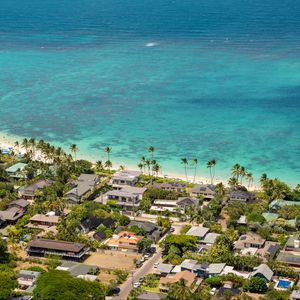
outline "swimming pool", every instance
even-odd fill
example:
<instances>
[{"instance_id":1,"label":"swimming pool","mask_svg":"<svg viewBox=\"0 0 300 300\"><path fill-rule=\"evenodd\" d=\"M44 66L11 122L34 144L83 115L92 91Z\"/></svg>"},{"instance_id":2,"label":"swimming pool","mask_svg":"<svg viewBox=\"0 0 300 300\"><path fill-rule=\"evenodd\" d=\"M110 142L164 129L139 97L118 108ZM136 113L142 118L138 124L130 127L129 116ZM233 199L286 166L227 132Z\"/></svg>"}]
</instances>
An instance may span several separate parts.
<instances>
[{"instance_id":1,"label":"swimming pool","mask_svg":"<svg viewBox=\"0 0 300 300\"><path fill-rule=\"evenodd\" d=\"M293 286L293 282L289 280L285 279L279 279L275 287L275 288L282 289L288 289L288 288Z\"/></svg>"}]
</instances>

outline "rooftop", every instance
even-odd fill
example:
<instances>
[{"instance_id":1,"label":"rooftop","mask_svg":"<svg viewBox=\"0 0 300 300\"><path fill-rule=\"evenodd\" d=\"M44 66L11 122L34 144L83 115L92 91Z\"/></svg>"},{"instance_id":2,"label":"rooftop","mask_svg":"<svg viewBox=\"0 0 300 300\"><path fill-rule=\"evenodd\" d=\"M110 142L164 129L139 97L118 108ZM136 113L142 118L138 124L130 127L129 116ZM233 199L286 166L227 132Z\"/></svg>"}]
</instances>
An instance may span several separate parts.
<instances>
[{"instance_id":1,"label":"rooftop","mask_svg":"<svg viewBox=\"0 0 300 300\"><path fill-rule=\"evenodd\" d=\"M251 276L256 276L258 274L262 274L268 281L272 281L271 280L273 276L273 272L266 264L262 264L257 267L253 269L255 270L251 273Z\"/></svg>"},{"instance_id":2,"label":"rooftop","mask_svg":"<svg viewBox=\"0 0 300 300\"><path fill-rule=\"evenodd\" d=\"M190 228L186 234L188 235L195 236L200 238L204 238L204 236L208 233L209 229L210 228L202 227L196 227L194 226Z\"/></svg>"},{"instance_id":3,"label":"rooftop","mask_svg":"<svg viewBox=\"0 0 300 300\"><path fill-rule=\"evenodd\" d=\"M58 224L59 220L59 216L53 215L35 214L37 215L35 215L29 219L31 220L29 221L38 222L43 222L47 223L47 222L51 223L55 223Z\"/></svg>"},{"instance_id":4,"label":"rooftop","mask_svg":"<svg viewBox=\"0 0 300 300\"><path fill-rule=\"evenodd\" d=\"M80 243L68 242L64 241L45 239L34 239L28 243L28 247L31 248L31 247L38 248L56 250L74 252L76 253L82 251L85 247L87 245Z\"/></svg>"},{"instance_id":5,"label":"rooftop","mask_svg":"<svg viewBox=\"0 0 300 300\"><path fill-rule=\"evenodd\" d=\"M6 172L11 173L15 173L19 170L25 169L24 168L28 165L25 163L17 163L13 165L6 169Z\"/></svg>"},{"instance_id":6,"label":"rooftop","mask_svg":"<svg viewBox=\"0 0 300 300\"><path fill-rule=\"evenodd\" d=\"M124 171L120 171L114 174L112 177L113 180L125 180L129 181L134 180L139 176L141 175L141 173L140 171L128 170L122 170Z\"/></svg>"}]
</instances>

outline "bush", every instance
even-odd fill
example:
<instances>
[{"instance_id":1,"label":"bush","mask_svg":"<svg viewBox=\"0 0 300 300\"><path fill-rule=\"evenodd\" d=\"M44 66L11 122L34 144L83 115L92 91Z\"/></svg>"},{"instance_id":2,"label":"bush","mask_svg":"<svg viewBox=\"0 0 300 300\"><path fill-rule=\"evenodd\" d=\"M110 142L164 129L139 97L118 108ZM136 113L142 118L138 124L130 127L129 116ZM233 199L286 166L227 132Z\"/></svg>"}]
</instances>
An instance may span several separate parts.
<instances>
[{"instance_id":1,"label":"bush","mask_svg":"<svg viewBox=\"0 0 300 300\"><path fill-rule=\"evenodd\" d=\"M145 276L144 284L146 287L153 288L158 287L159 283L159 276L154 274L149 274Z\"/></svg>"},{"instance_id":2,"label":"bush","mask_svg":"<svg viewBox=\"0 0 300 300\"><path fill-rule=\"evenodd\" d=\"M125 282L128 276L128 272L124 271L125 270L116 269L114 271L113 269L113 274L117 276L117 283L120 284L124 282L124 280Z\"/></svg>"},{"instance_id":3,"label":"bush","mask_svg":"<svg viewBox=\"0 0 300 300\"><path fill-rule=\"evenodd\" d=\"M222 286L222 282L220 277L213 277L205 279L205 283L207 284L212 288L216 287L217 288L221 287Z\"/></svg>"},{"instance_id":4,"label":"bush","mask_svg":"<svg viewBox=\"0 0 300 300\"><path fill-rule=\"evenodd\" d=\"M27 270L36 272L45 273L46 271L46 270L38 266L34 266L27 268Z\"/></svg>"},{"instance_id":5,"label":"bush","mask_svg":"<svg viewBox=\"0 0 300 300\"><path fill-rule=\"evenodd\" d=\"M268 288L265 280L261 278L257 277L251 277L250 279L246 281L243 287L245 291L253 292L262 293L266 292Z\"/></svg>"}]
</instances>

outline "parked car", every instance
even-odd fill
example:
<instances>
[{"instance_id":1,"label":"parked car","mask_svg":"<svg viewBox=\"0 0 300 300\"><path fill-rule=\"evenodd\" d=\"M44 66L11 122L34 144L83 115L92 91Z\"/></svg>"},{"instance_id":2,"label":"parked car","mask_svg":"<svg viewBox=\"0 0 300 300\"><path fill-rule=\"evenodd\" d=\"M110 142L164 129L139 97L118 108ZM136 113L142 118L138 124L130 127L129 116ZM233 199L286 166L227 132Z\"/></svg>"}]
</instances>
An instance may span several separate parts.
<instances>
[{"instance_id":1,"label":"parked car","mask_svg":"<svg viewBox=\"0 0 300 300\"><path fill-rule=\"evenodd\" d=\"M144 264L139 260L136 262L136 267L139 268Z\"/></svg>"},{"instance_id":2,"label":"parked car","mask_svg":"<svg viewBox=\"0 0 300 300\"><path fill-rule=\"evenodd\" d=\"M147 259L148 259L152 256L151 255L150 253L146 253L145 255L144 253L144 258Z\"/></svg>"},{"instance_id":3,"label":"parked car","mask_svg":"<svg viewBox=\"0 0 300 300\"><path fill-rule=\"evenodd\" d=\"M172 226L170 229L170 232L174 232L175 230L174 226L173 228Z\"/></svg>"},{"instance_id":4,"label":"parked car","mask_svg":"<svg viewBox=\"0 0 300 300\"><path fill-rule=\"evenodd\" d=\"M135 282L133 285L134 288L136 288L140 287L141 283L139 282Z\"/></svg>"},{"instance_id":5,"label":"parked car","mask_svg":"<svg viewBox=\"0 0 300 300\"><path fill-rule=\"evenodd\" d=\"M140 259L141 262L143 263L145 261L145 257L143 255Z\"/></svg>"},{"instance_id":6,"label":"parked car","mask_svg":"<svg viewBox=\"0 0 300 300\"><path fill-rule=\"evenodd\" d=\"M156 251L156 247L150 247L148 251L151 253L155 253Z\"/></svg>"},{"instance_id":7,"label":"parked car","mask_svg":"<svg viewBox=\"0 0 300 300\"><path fill-rule=\"evenodd\" d=\"M140 284L141 282L142 284L145 279L145 277L141 277L139 280Z\"/></svg>"},{"instance_id":8,"label":"parked car","mask_svg":"<svg viewBox=\"0 0 300 300\"><path fill-rule=\"evenodd\" d=\"M159 263L154 263L153 267L156 268L158 267Z\"/></svg>"}]
</instances>

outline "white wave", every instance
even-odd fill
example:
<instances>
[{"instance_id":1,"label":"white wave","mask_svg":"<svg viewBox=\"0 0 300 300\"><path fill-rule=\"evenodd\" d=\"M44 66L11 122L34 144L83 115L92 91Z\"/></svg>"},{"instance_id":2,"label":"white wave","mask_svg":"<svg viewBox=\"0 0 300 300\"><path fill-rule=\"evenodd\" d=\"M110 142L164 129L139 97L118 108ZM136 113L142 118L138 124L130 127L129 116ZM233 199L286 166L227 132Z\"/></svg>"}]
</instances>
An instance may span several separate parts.
<instances>
[{"instance_id":1,"label":"white wave","mask_svg":"<svg viewBox=\"0 0 300 300\"><path fill-rule=\"evenodd\" d=\"M145 45L147 47L154 47L158 45L160 45L156 42L150 42Z\"/></svg>"}]
</instances>

